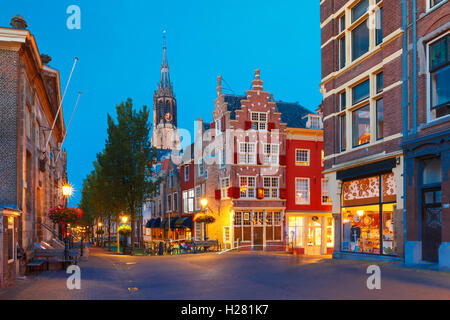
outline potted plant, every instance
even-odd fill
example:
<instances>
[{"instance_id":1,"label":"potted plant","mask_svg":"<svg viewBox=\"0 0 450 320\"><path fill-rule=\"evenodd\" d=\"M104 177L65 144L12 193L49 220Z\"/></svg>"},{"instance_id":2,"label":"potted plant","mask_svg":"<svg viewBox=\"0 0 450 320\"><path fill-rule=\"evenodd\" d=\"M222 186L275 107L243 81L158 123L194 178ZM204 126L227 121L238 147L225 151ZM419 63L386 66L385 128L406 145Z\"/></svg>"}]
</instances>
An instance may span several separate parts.
<instances>
[{"instance_id":1,"label":"potted plant","mask_svg":"<svg viewBox=\"0 0 450 320\"><path fill-rule=\"evenodd\" d=\"M130 252L130 251L127 246L127 243L128 235L130 235L132 230L130 225L125 224L123 225L122 225L118 228L119 234L123 236L124 237L124 241L122 245L124 254L129 254Z\"/></svg>"}]
</instances>

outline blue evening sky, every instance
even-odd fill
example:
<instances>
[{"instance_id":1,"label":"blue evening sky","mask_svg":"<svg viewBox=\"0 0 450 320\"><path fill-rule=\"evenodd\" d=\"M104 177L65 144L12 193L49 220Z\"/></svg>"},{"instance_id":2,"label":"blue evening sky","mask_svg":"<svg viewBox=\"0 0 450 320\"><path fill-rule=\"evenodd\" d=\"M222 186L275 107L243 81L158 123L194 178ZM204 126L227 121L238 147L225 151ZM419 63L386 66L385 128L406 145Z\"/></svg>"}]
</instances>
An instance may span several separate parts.
<instances>
[{"instance_id":1,"label":"blue evening sky","mask_svg":"<svg viewBox=\"0 0 450 320\"><path fill-rule=\"evenodd\" d=\"M119 0L100 1L28 0L23 1L3 1L0 12L0 26L9 27L11 16L21 14L26 20L30 31L36 38L40 52L50 55L53 59L50 66L60 71L62 92L66 84L75 56L79 58L64 104L64 116L67 125L79 91L83 92L64 145L68 153L68 176L76 191L71 202L72 206L78 204L83 179L90 171L97 152L102 150L106 136L106 113L115 114L115 105L131 96L136 106L146 105L152 109L153 95L159 78L162 55L162 31L167 29L167 46L171 77L178 102L178 126L193 131L193 121L200 117L211 122L216 92L217 76L221 74L236 94L242 94L249 89L256 68L260 68L265 89L273 93L276 100L298 102L313 111L322 101L319 90L320 76L320 44L319 1L291 0L229 0L225 1L207 0ZM66 26L68 5L78 5L81 10L81 30L69 30Z\"/></svg>"}]
</instances>

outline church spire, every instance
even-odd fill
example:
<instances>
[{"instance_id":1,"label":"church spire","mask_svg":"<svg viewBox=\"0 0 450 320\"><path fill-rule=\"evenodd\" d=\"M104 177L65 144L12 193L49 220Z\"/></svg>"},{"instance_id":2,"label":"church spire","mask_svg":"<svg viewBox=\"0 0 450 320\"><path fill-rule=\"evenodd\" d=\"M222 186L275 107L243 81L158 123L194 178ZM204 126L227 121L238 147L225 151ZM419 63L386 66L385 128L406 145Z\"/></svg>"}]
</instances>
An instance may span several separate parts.
<instances>
[{"instance_id":1,"label":"church spire","mask_svg":"<svg viewBox=\"0 0 450 320\"><path fill-rule=\"evenodd\" d=\"M163 58L161 68L161 76L159 85L159 89L164 89L162 90L169 89L167 88L172 89L172 85L170 81L169 68L168 59L167 61L166 42L166 32L164 29L163 34Z\"/></svg>"}]
</instances>

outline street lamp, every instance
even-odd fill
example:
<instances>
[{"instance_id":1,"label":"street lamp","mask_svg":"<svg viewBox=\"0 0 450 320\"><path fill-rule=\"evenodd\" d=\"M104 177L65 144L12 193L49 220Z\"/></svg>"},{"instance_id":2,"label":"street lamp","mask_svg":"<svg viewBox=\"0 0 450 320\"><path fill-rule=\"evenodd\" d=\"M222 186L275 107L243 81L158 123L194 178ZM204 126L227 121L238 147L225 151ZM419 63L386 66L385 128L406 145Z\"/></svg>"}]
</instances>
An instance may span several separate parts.
<instances>
[{"instance_id":1,"label":"street lamp","mask_svg":"<svg viewBox=\"0 0 450 320\"><path fill-rule=\"evenodd\" d=\"M128 217L124 215L120 218L121 217L118 217L117 224L116 238L117 246L117 253L120 253L120 235L119 233L120 221L125 224L128 222Z\"/></svg>"},{"instance_id":2,"label":"street lamp","mask_svg":"<svg viewBox=\"0 0 450 320\"><path fill-rule=\"evenodd\" d=\"M68 202L68 198L71 197L73 190L72 186L68 185L70 184L66 184L62 186L62 194L64 198L64 207L67 208ZM65 243L64 252L65 259L66 261L69 259L69 255L68 240L67 234L64 234L64 245ZM67 229L66 232L68 231Z\"/></svg>"},{"instance_id":3,"label":"street lamp","mask_svg":"<svg viewBox=\"0 0 450 320\"><path fill-rule=\"evenodd\" d=\"M123 216L122 219L122 221L125 225L128 221L128 217L127 216Z\"/></svg>"},{"instance_id":4,"label":"street lamp","mask_svg":"<svg viewBox=\"0 0 450 320\"><path fill-rule=\"evenodd\" d=\"M202 198L200 201L200 202L202 209L203 212L206 213L207 206L208 204L208 200L206 198ZM206 241L206 222L203 222L204 226L204 241Z\"/></svg>"}]
</instances>

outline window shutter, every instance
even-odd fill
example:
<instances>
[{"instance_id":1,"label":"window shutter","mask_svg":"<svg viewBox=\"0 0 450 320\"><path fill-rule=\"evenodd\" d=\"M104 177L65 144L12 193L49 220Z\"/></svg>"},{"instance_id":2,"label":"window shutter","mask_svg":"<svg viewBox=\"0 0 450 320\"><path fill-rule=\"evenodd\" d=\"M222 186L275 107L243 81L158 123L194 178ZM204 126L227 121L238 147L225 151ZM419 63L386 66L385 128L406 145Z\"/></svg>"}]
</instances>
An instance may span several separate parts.
<instances>
[{"instance_id":1,"label":"window shutter","mask_svg":"<svg viewBox=\"0 0 450 320\"><path fill-rule=\"evenodd\" d=\"M252 126L251 121L245 121L245 126L244 130L250 130Z\"/></svg>"},{"instance_id":2,"label":"window shutter","mask_svg":"<svg viewBox=\"0 0 450 320\"><path fill-rule=\"evenodd\" d=\"M273 122L269 122L268 125L268 131L271 131L275 129L275 123Z\"/></svg>"},{"instance_id":3,"label":"window shutter","mask_svg":"<svg viewBox=\"0 0 450 320\"><path fill-rule=\"evenodd\" d=\"M287 190L285 189L280 189L280 199L287 199Z\"/></svg>"},{"instance_id":4,"label":"window shutter","mask_svg":"<svg viewBox=\"0 0 450 320\"><path fill-rule=\"evenodd\" d=\"M227 191L227 194L229 198L232 198L233 196L233 190L230 186Z\"/></svg>"},{"instance_id":5,"label":"window shutter","mask_svg":"<svg viewBox=\"0 0 450 320\"><path fill-rule=\"evenodd\" d=\"M284 155L280 155L279 160L280 158L280 165L286 165L286 156Z\"/></svg>"},{"instance_id":6,"label":"window shutter","mask_svg":"<svg viewBox=\"0 0 450 320\"><path fill-rule=\"evenodd\" d=\"M258 188L257 191L257 199L264 199L264 188Z\"/></svg>"},{"instance_id":7,"label":"window shutter","mask_svg":"<svg viewBox=\"0 0 450 320\"><path fill-rule=\"evenodd\" d=\"M263 156L264 155L257 154L257 163L258 165L262 165L263 163L261 159Z\"/></svg>"},{"instance_id":8,"label":"window shutter","mask_svg":"<svg viewBox=\"0 0 450 320\"><path fill-rule=\"evenodd\" d=\"M221 191L220 189L216 189L215 192L215 199L217 200L221 200Z\"/></svg>"},{"instance_id":9,"label":"window shutter","mask_svg":"<svg viewBox=\"0 0 450 320\"><path fill-rule=\"evenodd\" d=\"M221 131L224 132L225 130L225 118L226 117L222 116L221 121Z\"/></svg>"},{"instance_id":10,"label":"window shutter","mask_svg":"<svg viewBox=\"0 0 450 320\"><path fill-rule=\"evenodd\" d=\"M211 129L215 129L215 122L214 121L209 125L211 125Z\"/></svg>"},{"instance_id":11,"label":"window shutter","mask_svg":"<svg viewBox=\"0 0 450 320\"><path fill-rule=\"evenodd\" d=\"M234 152L234 164L238 164L238 153L236 152Z\"/></svg>"},{"instance_id":12,"label":"window shutter","mask_svg":"<svg viewBox=\"0 0 450 320\"><path fill-rule=\"evenodd\" d=\"M232 191L232 195L234 199L239 199L241 196L241 188L238 187L234 187L230 189L234 190Z\"/></svg>"}]
</instances>

